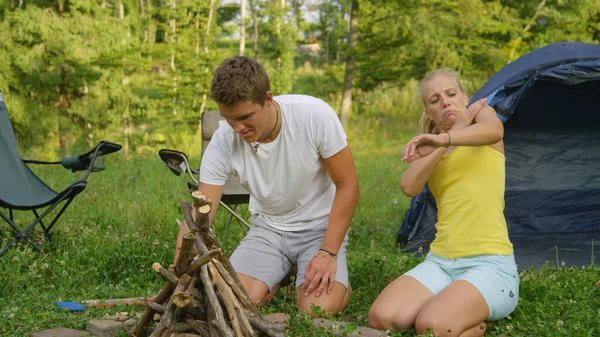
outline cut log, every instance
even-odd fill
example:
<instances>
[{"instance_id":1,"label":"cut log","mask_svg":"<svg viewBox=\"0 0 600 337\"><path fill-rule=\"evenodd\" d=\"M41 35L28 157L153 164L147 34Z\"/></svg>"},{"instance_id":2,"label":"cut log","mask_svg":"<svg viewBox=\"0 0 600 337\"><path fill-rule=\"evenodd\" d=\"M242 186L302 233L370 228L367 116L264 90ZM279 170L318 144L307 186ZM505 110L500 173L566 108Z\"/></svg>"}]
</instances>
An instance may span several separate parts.
<instances>
[{"instance_id":1,"label":"cut log","mask_svg":"<svg viewBox=\"0 0 600 337\"><path fill-rule=\"evenodd\" d=\"M132 302L136 304L153 310L161 314L165 313L165 306L157 303L144 300L140 299L133 299Z\"/></svg>"},{"instance_id":2,"label":"cut log","mask_svg":"<svg viewBox=\"0 0 600 337\"><path fill-rule=\"evenodd\" d=\"M179 278L174 274L170 271L166 269L159 263L155 263L152 265L152 269L166 280L172 283L176 284L179 282Z\"/></svg>"},{"instance_id":3,"label":"cut log","mask_svg":"<svg viewBox=\"0 0 600 337\"><path fill-rule=\"evenodd\" d=\"M259 331L269 337L285 337L284 332L288 325L284 323L275 323L267 322L263 320L257 315L253 313L249 313L249 320L253 327L254 327Z\"/></svg>"},{"instance_id":4,"label":"cut log","mask_svg":"<svg viewBox=\"0 0 600 337\"><path fill-rule=\"evenodd\" d=\"M224 306L228 314L228 317L236 337L243 337L242 330L240 326L240 321L236 312L233 298L234 298L233 290L228 286L212 263L209 263L207 266L214 283L217 287L223 301Z\"/></svg>"},{"instance_id":5,"label":"cut log","mask_svg":"<svg viewBox=\"0 0 600 337\"><path fill-rule=\"evenodd\" d=\"M197 257L189 266L185 272L186 273L191 275L193 273L197 270L203 265L207 263L212 259L220 254L224 254L223 253L222 249L218 248L216 249L212 249L202 256Z\"/></svg>"},{"instance_id":6,"label":"cut log","mask_svg":"<svg viewBox=\"0 0 600 337\"><path fill-rule=\"evenodd\" d=\"M150 337L162 337L165 332L173 328L173 320L174 312L176 307L173 302L174 301L169 301L165 309L165 311ZM174 292L183 291L188 288L191 283L192 279L188 274L184 274L179 281Z\"/></svg>"}]
</instances>

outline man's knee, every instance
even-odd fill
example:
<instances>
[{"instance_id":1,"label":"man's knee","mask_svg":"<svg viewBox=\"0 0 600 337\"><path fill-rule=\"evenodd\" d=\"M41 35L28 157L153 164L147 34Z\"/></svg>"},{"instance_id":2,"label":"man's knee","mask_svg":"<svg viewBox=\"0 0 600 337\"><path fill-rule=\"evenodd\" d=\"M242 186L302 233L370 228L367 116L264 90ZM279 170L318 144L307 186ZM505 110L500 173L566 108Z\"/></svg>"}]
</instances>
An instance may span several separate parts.
<instances>
[{"instance_id":1,"label":"man's knee","mask_svg":"<svg viewBox=\"0 0 600 337\"><path fill-rule=\"evenodd\" d=\"M306 313L313 315L319 315L319 311L324 311L330 314L336 314L344 310L347 306L349 293L345 286L340 283L336 282L332 291L329 295L325 294L322 294L317 298L314 293L307 297L300 291L301 287L297 289L297 305L299 309ZM316 307L317 311L313 312Z\"/></svg>"},{"instance_id":2,"label":"man's knee","mask_svg":"<svg viewBox=\"0 0 600 337\"><path fill-rule=\"evenodd\" d=\"M247 275L238 273L238 277L250 299L254 303L259 304L263 302L269 293L269 289L266 283L251 277Z\"/></svg>"}]
</instances>

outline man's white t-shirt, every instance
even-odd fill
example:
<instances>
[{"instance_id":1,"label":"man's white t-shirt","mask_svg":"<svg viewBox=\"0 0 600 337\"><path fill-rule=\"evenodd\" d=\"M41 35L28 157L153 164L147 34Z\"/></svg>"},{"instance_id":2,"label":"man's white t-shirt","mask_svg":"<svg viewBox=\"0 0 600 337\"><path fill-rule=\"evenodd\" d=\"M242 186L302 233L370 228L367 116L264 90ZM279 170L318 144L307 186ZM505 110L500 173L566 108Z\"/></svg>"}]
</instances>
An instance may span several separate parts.
<instances>
[{"instance_id":1,"label":"man's white t-shirt","mask_svg":"<svg viewBox=\"0 0 600 337\"><path fill-rule=\"evenodd\" d=\"M280 132L275 140L269 143L260 143L256 152L252 143L245 142L225 121L221 121L208 146L204 153L201 164L200 182L213 185L224 185L230 175L238 176L242 185L250 194L249 210L252 214L256 214L269 225L277 229L289 231L297 231L310 228L328 219L336 189L329 175L323 159L331 157L347 146L346 134L334 110L324 101L310 96L300 95L282 95L274 98L281 108L282 127Z\"/></svg>"}]
</instances>

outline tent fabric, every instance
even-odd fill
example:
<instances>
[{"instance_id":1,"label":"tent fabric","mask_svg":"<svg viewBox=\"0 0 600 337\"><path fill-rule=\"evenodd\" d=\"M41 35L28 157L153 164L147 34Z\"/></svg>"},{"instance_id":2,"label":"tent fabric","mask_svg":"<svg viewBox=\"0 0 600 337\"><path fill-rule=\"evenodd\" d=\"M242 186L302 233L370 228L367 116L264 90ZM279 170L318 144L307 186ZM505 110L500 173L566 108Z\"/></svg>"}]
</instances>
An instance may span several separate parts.
<instances>
[{"instance_id":1,"label":"tent fabric","mask_svg":"<svg viewBox=\"0 0 600 337\"><path fill-rule=\"evenodd\" d=\"M594 244L600 246L600 115L595 103L600 92L600 46L581 43L555 43L533 51L501 69L470 99L471 103L486 96L490 105L495 108L505 127L504 139L506 159L505 215L511 240L514 246L517 264L522 267L543 265L549 261L553 264L588 265L594 261ZM435 238L435 224L437 220L437 210L434 200L427 188L412 200L399 231L397 241L404 249L413 250L422 247L426 252L430 242Z\"/></svg>"}]
</instances>

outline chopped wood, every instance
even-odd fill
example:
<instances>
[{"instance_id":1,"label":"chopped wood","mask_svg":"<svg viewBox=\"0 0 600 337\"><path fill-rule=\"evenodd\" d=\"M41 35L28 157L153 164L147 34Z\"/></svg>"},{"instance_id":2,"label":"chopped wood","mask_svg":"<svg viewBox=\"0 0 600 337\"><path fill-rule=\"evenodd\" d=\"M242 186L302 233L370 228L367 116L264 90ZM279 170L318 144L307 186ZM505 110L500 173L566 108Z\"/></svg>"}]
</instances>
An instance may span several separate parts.
<instances>
[{"instance_id":1,"label":"chopped wood","mask_svg":"<svg viewBox=\"0 0 600 337\"><path fill-rule=\"evenodd\" d=\"M226 324L222 309L220 305L216 294L213 288L213 284L210 278L208 270L207 265L201 266L201 271L200 275L208 301L215 315L215 319L210 323L214 323L215 326L224 337L234 337L233 331Z\"/></svg>"},{"instance_id":2,"label":"chopped wood","mask_svg":"<svg viewBox=\"0 0 600 337\"><path fill-rule=\"evenodd\" d=\"M233 272L233 273L227 271L221 262L217 261L213 261L214 266L216 267L220 275L224 278L225 282L229 285L243 305L252 312L257 312L256 305L250 300L249 296L245 290L241 283L237 277L237 273Z\"/></svg>"},{"instance_id":3,"label":"chopped wood","mask_svg":"<svg viewBox=\"0 0 600 337\"><path fill-rule=\"evenodd\" d=\"M185 323L188 325L192 331L204 337L208 337L211 335L210 334L207 322L199 320L187 319L186 318Z\"/></svg>"},{"instance_id":4,"label":"chopped wood","mask_svg":"<svg viewBox=\"0 0 600 337\"><path fill-rule=\"evenodd\" d=\"M208 220L212 202L199 192L194 192L194 210L188 202L181 203L185 224L178 224L182 228L190 229L183 235L175 264L166 269L159 263L152 264L153 270L168 281L152 301L137 298L133 302L146 309L142 317L134 329L129 331L130 335L138 337L147 337L148 326L153 317L158 321L151 335L155 337L250 337L258 336L281 337L287 325L265 322L259 315L255 304L250 299L228 259L212 235Z\"/></svg>"},{"instance_id":5,"label":"chopped wood","mask_svg":"<svg viewBox=\"0 0 600 337\"><path fill-rule=\"evenodd\" d=\"M185 272L187 274L191 274L195 272L197 270L203 265L207 263L212 259L220 254L224 254L223 253L222 249L218 248L217 249L213 249L209 251L205 254L194 259L194 260L189 266Z\"/></svg>"},{"instance_id":6,"label":"chopped wood","mask_svg":"<svg viewBox=\"0 0 600 337\"><path fill-rule=\"evenodd\" d=\"M244 337L240 326L240 321L237 314L235 310L235 305L233 300L234 296L233 292L229 286L226 283L212 263L207 265L211 276L212 276L214 284L216 285L218 289L222 299L234 332L236 337Z\"/></svg>"},{"instance_id":7,"label":"chopped wood","mask_svg":"<svg viewBox=\"0 0 600 337\"><path fill-rule=\"evenodd\" d=\"M287 323L273 323L265 321L256 314L254 313L249 313L248 318L253 327L254 327L262 333L270 337L285 337L284 332L287 327Z\"/></svg>"},{"instance_id":8,"label":"chopped wood","mask_svg":"<svg viewBox=\"0 0 600 337\"><path fill-rule=\"evenodd\" d=\"M147 331L148 325L153 318L157 311L149 307L144 313L134 328L131 329L130 334L132 334L136 337L144 337L147 335ZM165 285L153 299L154 303L162 304L170 297L176 287L176 283L167 282Z\"/></svg>"},{"instance_id":9,"label":"chopped wood","mask_svg":"<svg viewBox=\"0 0 600 337\"><path fill-rule=\"evenodd\" d=\"M176 307L172 301L169 301L165 309L165 311L150 337L160 337L168 330L172 329L174 312ZM181 278L176 287L174 292L183 291L191 284L192 279L188 274L184 274Z\"/></svg>"},{"instance_id":10,"label":"chopped wood","mask_svg":"<svg viewBox=\"0 0 600 337\"><path fill-rule=\"evenodd\" d=\"M182 238L181 246L177 257L175 261L176 261L175 269L178 276L180 276L184 273L188 266L190 261L193 257L195 255L193 249L195 239L194 238L194 233L188 230L188 233L184 234Z\"/></svg>"},{"instance_id":11,"label":"chopped wood","mask_svg":"<svg viewBox=\"0 0 600 337\"><path fill-rule=\"evenodd\" d=\"M147 308L152 309L157 312L161 314L165 312L165 306L157 303L144 300L140 299L133 299L132 302L138 305L143 306Z\"/></svg>"},{"instance_id":12,"label":"chopped wood","mask_svg":"<svg viewBox=\"0 0 600 337\"><path fill-rule=\"evenodd\" d=\"M176 284L179 282L179 278L174 274L170 271L164 268L161 264L156 262L152 265L152 269L161 276L168 281L172 283Z\"/></svg>"},{"instance_id":13,"label":"chopped wood","mask_svg":"<svg viewBox=\"0 0 600 337\"><path fill-rule=\"evenodd\" d=\"M187 201L183 201L179 204L182 208L184 218L190 230L193 230L196 226L194 221L192 217L192 207ZM194 235L194 240L199 253L203 255L206 254L207 249L206 246L202 240L201 236L198 233Z\"/></svg>"}]
</instances>

